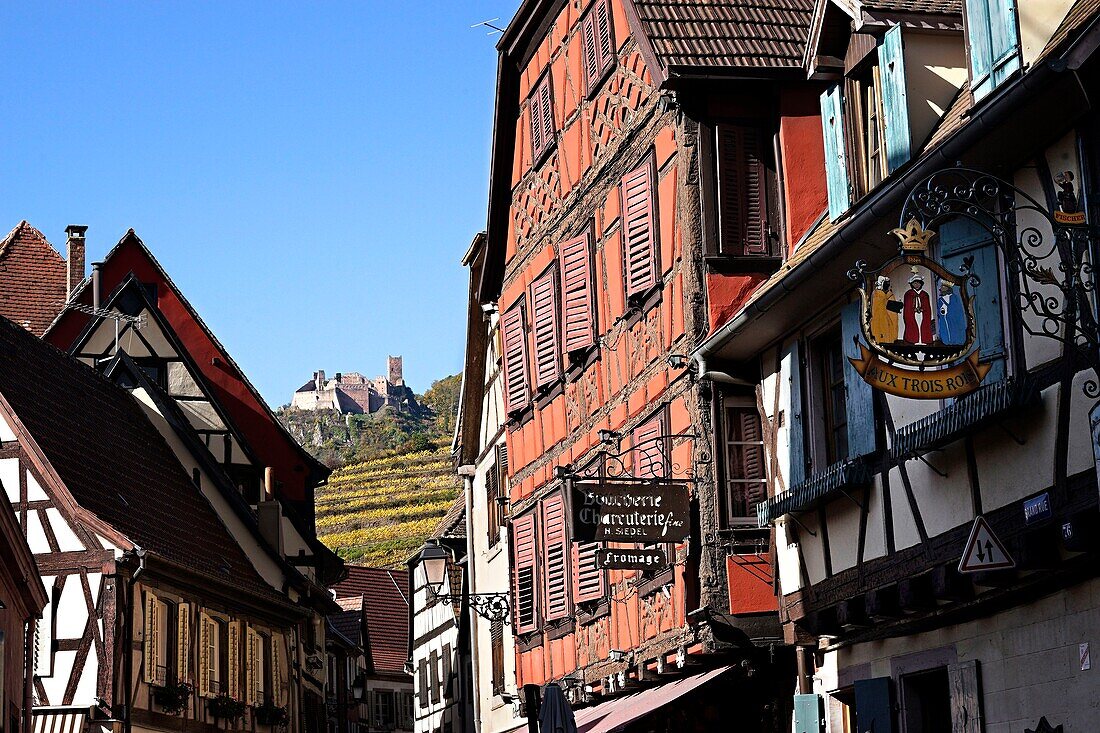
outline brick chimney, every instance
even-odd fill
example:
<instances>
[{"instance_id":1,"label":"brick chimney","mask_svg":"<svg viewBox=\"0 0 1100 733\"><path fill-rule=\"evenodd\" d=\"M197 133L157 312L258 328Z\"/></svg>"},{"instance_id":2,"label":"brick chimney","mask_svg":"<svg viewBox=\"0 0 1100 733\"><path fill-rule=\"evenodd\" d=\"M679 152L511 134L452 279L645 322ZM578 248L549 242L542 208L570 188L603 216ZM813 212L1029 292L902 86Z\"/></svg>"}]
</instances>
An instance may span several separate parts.
<instances>
[{"instance_id":1,"label":"brick chimney","mask_svg":"<svg viewBox=\"0 0 1100 733\"><path fill-rule=\"evenodd\" d=\"M67 299L71 299L73 293L77 287L83 280L85 276L85 235L88 225L68 225L66 229L67 240L66 244L67 268Z\"/></svg>"}]
</instances>

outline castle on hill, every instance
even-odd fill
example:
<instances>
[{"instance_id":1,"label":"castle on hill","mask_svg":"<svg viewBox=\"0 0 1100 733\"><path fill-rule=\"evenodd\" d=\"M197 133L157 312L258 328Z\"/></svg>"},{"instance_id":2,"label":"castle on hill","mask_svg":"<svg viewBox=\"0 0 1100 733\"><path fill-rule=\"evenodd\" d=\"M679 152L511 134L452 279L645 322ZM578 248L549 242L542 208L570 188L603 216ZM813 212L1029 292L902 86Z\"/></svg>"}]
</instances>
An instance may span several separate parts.
<instances>
[{"instance_id":1,"label":"castle on hill","mask_svg":"<svg viewBox=\"0 0 1100 733\"><path fill-rule=\"evenodd\" d=\"M414 393L405 383L403 377L403 362L401 356L389 356L387 375L369 379L358 373L336 373L333 379L327 379L324 370L315 371L312 379L296 390L291 403L291 408L303 410L335 410L345 414L370 414L388 406L400 411L415 411L418 407Z\"/></svg>"}]
</instances>

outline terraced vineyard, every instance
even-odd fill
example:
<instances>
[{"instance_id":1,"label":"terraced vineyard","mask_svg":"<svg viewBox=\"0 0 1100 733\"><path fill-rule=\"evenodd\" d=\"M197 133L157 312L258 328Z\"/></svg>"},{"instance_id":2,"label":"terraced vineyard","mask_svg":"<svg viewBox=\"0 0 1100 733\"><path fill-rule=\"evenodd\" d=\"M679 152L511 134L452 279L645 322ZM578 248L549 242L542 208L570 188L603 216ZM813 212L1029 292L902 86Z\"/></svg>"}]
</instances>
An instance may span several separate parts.
<instances>
[{"instance_id":1,"label":"terraced vineyard","mask_svg":"<svg viewBox=\"0 0 1100 733\"><path fill-rule=\"evenodd\" d=\"M319 488L316 495L316 522L318 535L323 542L346 560L375 567L402 567L409 556L417 550L457 497L461 481L455 473L448 447L444 445L432 450L374 459L345 466L333 472L326 486Z\"/></svg>"}]
</instances>

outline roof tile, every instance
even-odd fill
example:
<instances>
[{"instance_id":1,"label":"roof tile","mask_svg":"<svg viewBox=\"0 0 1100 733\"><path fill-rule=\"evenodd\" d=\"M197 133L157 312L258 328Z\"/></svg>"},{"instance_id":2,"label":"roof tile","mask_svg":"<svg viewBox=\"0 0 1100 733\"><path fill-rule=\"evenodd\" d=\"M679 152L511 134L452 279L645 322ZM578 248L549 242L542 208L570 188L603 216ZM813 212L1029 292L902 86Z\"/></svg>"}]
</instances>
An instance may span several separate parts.
<instances>
[{"instance_id":1,"label":"roof tile","mask_svg":"<svg viewBox=\"0 0 1100 733\"><path fill-rule=\"evenodd\" d=\"M67 281L66 262L40 231L24 220L19 223L0 244L0 315L26 328L36 335L41 335L63 307L67 294Z\"/></svg>"},{"instance_id":2,"label":"roof tile","mask_svg":"<svg viewBox=\"0 0 1100 733\"><path fill-rule=\"evenodd\" d=\"M376 673L403 674L408 654L409 616L409 571L348 565L348 577L333 587L338 603L345 609L354 608L359 597L365 599L363 606L366 617L367 648L370 654L373 668ZM332 619L334 624L347 624L346 620ZM348 638L358 640L358 633Z\"/></svg>"}]
</instances>

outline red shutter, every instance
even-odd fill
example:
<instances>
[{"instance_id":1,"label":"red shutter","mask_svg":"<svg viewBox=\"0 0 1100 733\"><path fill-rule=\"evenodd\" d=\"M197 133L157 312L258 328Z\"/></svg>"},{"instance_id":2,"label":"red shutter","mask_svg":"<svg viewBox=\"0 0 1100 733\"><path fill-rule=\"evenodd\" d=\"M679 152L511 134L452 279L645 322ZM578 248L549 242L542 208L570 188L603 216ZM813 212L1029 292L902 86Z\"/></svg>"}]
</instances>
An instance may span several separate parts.
<instances>
[{"instance_id":1,"label":"red shutter","mask_svg":"<svg viewBox=\"0 0 1100 733\"><path fill-rule=\"evenodd\" d=\"M538 626L538 604L536 578L537 555L536 548L536 516L534 512L530 512L521 517L517 517L512 523L513 567L513 591L516 634L522 634L535 630Z\"/></svg>"},{"instance_id":2,"label":"red shutter","mask_svg":"<svg viewBox=\"0 0 1100 733\"><path fill-rule=\"evenodd\" d=\"M567 534L564 496L559 492L545 498L541 503L542 519L542 552L545 571L544 588L546 603L545 619L549 621L565 617L569 610L570 578L568 564L569 540Z\"/></svg>"},{"instance_id":3,"label":"red shutter","mask_svg":"<svg viewBox=\"0 0 1100 733\"><path fill-rule=\"evenodd\" d=\"M591 239L588 233L561 244L560 253L560 263L562 287L563 331L563 346L566 353L588 348L595 343L594 290Z\"/></svg>"},{"instance_id":4,"label":"red shutter","mask_svg":"<svg viewBox=\"0 0 1100 733\"><path fill-rule=\"evenodd\" d=\"M623 177L621 185L621 200L624 260L625 267L626 293L628 298L640 295L655 285L657 280L656 249L656 220L653 198L654 162L651 155L643 164Z\"/></svg>"},{"instance_id":5,"label":"red shutter","mask_svg":"<svg viewBox=\"0 0 1100 733\"><path fill-rule=\"evenodd\" d=\"M532 95L529 101L530 123L530 130L533 162L538 158L544 149L544 143L542 123L542 98L540 93L541 89L537 89L535 94Z\"/></svg>"},{"instance_id":6,"label":"red shutter","mask_svg":"<svg viewBox=\"0 0 1100 733\"><path fill-rule=\"evenodd\" d=\"M662 478L667 476L665 441L656 439L664 433L664 415L662 411L634 429L632 436L634 472L636 476L643 478Z\"/></svg>"},{"instance_id":7,"label":"red shutter","mask_svg":"<svg viewBox=\"0 0 1100 733\"><path fill-rule=\"evenodd\" d=\"M537 160L548 147L553 143L555 130L554 126L552 93L550 76L547 74L531 96L530 101L532 153L533 158Z\"/></svg>"},{"instance_id":8,"label":"red shutter","mask_svg":"<svg viewBox=\"0 0 1100 733\"><path fill-rule=\"evenodd\" d=\"M548 73L543 82L541 91L542 101L541 106L544 146L547 148L553 145L555 134L551 80Z\"/></svg>"},{"instance_id":9,"label":"red shutter","mask_svg":"<svg viewBox=\"0 0 1100 733\"><path fill-rule=\"evenodd\" d=\"M615 58L614 40L612 31L610 10L607 0L598 0L594 13L596 18L596 30L598 42L599 65L602 72Z\"/></svg>"},{"instance_id":10,"label":"red shutter","mask_svg":"<svg viewBox=\"0 0 1100 733\"><path fill-rule=\"evenodd\" d=\"M573 543L574 593L574 602L578 604L603 598L605 594L604 573L596 563L596 554L601 548L601 542L589 542L587 543Z\"/></svg>"},{"instance_id":11,"label":"red shutter","mask_svg":"<svg viewBox=\"0 0 1100 733\"><path fill-rule=\"evenodd\" d=\"M534 281L530 287L530 294L532 321L535 386L540 389L556 383L561 378L560 347L558 308L558 295L555 270L551 269Z\"/></svg>"},{"instance_id":12,"label":"red shutter","mask_svg":"<svg viewBox=\"0 0 1100 733\"><path fill-rule=\"evenodd\" d=\"M597 32L595 14L590 12L585 17L582 23L581 34L581 40L586 81L588 92L592 91L594 86L599 79L602 68L597 39Z\"/></svg>"},{"instance_id":13,"label":"red shutter","mask_svg":"<svg viewBox=\"0 0 1100 733\"><path fill-rule=\"evenodd\" d=\"M502 315L501 324L503 347L505 385L507 412L521 410L530 400L528 388L526 336L524 325L523 301L521 300Z\"/></svg>"},{"instance_id":14,"label":"red shutter","mask_svg":"<svg viewBox=\"0 0 1100 733\"><path fill-rule=\"evenodd\" d=\"M767 227L766 173L763 158L761 133L756 127L726 124L717 126L718 186L720 253L730 255L770 255Z\"/></svg>"}]
</instances>

